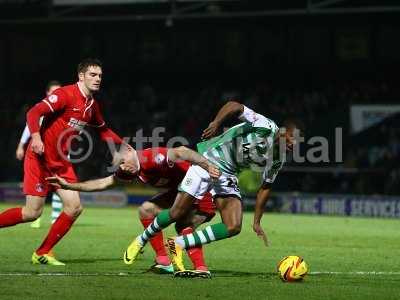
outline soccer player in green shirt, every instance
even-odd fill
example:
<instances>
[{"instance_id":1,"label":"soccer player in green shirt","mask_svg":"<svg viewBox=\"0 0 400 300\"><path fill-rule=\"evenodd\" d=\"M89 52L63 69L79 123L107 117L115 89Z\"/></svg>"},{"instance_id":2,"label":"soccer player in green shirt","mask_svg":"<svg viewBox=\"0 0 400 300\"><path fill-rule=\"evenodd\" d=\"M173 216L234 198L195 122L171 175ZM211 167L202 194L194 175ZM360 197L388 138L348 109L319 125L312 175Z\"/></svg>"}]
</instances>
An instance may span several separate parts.
<instances>
[{"instance_id":1,"label":"soccer player in green shirt","mask_svg":"<svg viewBox=\"0 0 400 300\"><path fill-rule=\"evenodd\" d=\"M266 240L266 236L260 224L265 204L269 197L271 186L283 164L282 154L287 150L291 151L295 142L294 133L296 127L292 124L286 128L279 129L273 121L257 113L238 102L230 101L223 106L209 126L203 133L202 138L207 139L197 145L198 151L212 163L219 167L221 174L218 179L213 178L204 170L197 166L191 166L179 187L179 192L172 208L162 211L148 228L133 241L126 251L126 255L131 259L136 259L140 251L152 236L176 221L187 213L195 199L201 199L206 192L210 191L221 214L222 222L208 226L202 230L168 239L168 247L176 268L185 274L182 259L182 250L234 236L240 233L242 224L242 209L241 196L236 175L243 168L257 168L263 170L263 182L257 194L253 225L255 233ZM236 114L243 122L229 129L219 136L214 137L224 120ZM284 149L280 151L280 145L284 144Z\"/></svg>"}]
</instances>

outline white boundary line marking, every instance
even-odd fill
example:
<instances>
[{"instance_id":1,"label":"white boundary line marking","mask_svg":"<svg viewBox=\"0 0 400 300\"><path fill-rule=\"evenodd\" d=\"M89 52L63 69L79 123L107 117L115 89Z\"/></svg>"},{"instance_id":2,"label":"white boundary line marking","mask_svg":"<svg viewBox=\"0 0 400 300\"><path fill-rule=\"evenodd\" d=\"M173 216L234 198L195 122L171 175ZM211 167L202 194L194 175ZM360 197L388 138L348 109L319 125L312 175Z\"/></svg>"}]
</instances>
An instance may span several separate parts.
<instances>
[{"instance_id":1,"label":"white boundary line marking","mask_svg":"<svg viewBox=\"0 0 400 300\"><path fill-rule=\"evenodd\" d=\"M84 276L136 276L141 274L139 273L140 274L128 273L79 273L75 273L71 272L71 273L67 272L61 273L63 272L57 273L20 273L14 272L16 273L9 272L11 273L0 273L0 276L67 276L75 277Z\"/></svg>"},{"instance_id":2,"label":"white boundary line marking","mask_svg":"<svg viewBox=\"0 0 400 300\"><path fill-rule=\"evenodd\" d=\"M11 272L9 273L0 273L0 276L6 277L7 276L22 276L20 277L27 276L58 276L71 277L94 276L98 276L121 277L125 277L132 276L130 277L138 276L144 273L127 273L123 272L115 273L75 273L71 272L45 273L31 273L27 272L25 273ZM348 275L371 276L381 276L400 275L400 271L358 271L352 272L330 271L315 271L313 272L309 272L309 275ZM218 271L215 272L218 273Z\"/></svg>"},{"instance_id":3,"label":"white boundary line marking","mask_svg":"<svg viewBox=\"0 0 400 300\"><path fill-rule=\"evenodd\" d=\"M400 275L400 271L361 271L347 272L325 271L318 271L314 272L309 272L310 275Z\"/></svg>"}]
</instances>

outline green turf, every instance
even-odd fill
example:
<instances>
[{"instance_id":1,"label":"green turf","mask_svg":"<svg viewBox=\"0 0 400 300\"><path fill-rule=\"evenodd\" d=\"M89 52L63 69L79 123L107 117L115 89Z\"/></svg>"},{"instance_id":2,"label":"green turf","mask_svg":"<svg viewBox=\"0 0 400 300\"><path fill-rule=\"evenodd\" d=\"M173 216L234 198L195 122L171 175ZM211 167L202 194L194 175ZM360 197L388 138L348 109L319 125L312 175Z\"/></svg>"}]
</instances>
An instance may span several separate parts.
<instances>
[{"instance_id":1,"label":"green turf","mask_svg":"<svg viewBox=\"0 0 400 300\"><path fill-rule=\"evenodd\" d=\"M41 242L49 227L49 208L46 208L42 229L32 229L26 224L0 230L0 299L182 299L370 299L400 299L400 220L306 216L267 214L264 219L264 225L272 244L267 249L251 230L252 214L245 214L242 233L237 237L205 246L206 257L214 279L175 279L168 275L157 275L145 271L152 264L153 252L148 246L139 261L131 266L124 265L121 259L122 253L133 237L142 230L134 208L118 209L86 209L74 228L55 249L58 258L67 263L67 267L31 266L30 259L32 252ZM275 265L284 255L302 255L310 266L311 272L344 272L340 274L310 274L303 283L282 283L275 273ZM354 274L358 271L369 272L386 272L382 274ZM46 273L68 273L68 276L42 275ZM1 210L7 206L0 205Z\"/></svg>"}]
</instances>

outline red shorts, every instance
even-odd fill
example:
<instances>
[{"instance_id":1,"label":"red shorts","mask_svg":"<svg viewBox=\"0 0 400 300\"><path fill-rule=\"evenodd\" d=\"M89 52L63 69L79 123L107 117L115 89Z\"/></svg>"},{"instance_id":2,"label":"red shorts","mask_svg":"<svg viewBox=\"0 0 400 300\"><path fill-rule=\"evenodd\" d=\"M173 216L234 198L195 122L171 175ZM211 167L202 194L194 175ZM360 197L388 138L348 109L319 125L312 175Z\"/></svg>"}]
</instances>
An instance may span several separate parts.
<instances>
[{"instance_id":1,"label":"red shorts","mask_svg":"<svg viewBox=\"0 0 400 300\"><path fill-rule=\"evenodd\" d=\"M71 163L67 161L62 161L49 165L51 164L46 163L44 157L38 155L31 150L27 150L24 161L24 173L23 192L25 195L40 196L44 197L51 191L55 191L57 188L47 183L45 179L47 177L54 176L55 174L63 178L69 182L77 182L77 178Z\"/></svg>"},{"instance_id":2,"label":"red shorts","mask_svg":"<svg viewBox=\"0 0 400 300\"><path fill-rule=\"evenodd\" d=\"M210 193L206 193L202 199L200 200L196 200L194 206L198 213L200 213L206 216L207 216L207 221L210 221L215 215L215 213L216 207L213 201L212 195Z\"/></svg>"},{"instance_id":3,"label":"red shorts","mask_svg":"<svg viewBox=\"0 0 400 300\"><path fill-rule=\"evenodd\" d=\"M207 221L211 220L215 215L216 206L213 202L211 194L207 193L201 200L196 200L193 205L193 209L196 210L196 213L203 215L207 217ZM157 194L148 201L155 203L162 208L165 209L172 207L178 192L177 190L172 189L165 192Z\"/></svg>"}]
</instances>

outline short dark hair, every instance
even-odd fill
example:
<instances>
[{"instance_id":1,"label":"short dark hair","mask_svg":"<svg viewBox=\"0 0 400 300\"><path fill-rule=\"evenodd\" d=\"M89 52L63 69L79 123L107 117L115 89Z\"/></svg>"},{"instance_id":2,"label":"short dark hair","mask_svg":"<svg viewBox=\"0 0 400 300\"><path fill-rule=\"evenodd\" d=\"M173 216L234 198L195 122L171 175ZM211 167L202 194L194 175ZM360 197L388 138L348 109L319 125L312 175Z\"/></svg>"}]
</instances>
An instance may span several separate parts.
<instances>
[{"instance_id":1,"label":"short dark hair","mask_svg":"<svg viewBox=\"0 0 400 300\"><path fill-rule=\"evenodd\" d=\"M96 66L102 68L102 64L100 60L96 58L85 58L78 64L77 71L78 75L80 73L85 73L90 66Z\"/></svg>"},{"instance_id":2,"label":"short dark hair","mask_svg":"<svg viewBox=\"0 0 400 300\"><path fill-rule=\"evenodd\" d=\"M46 86L46 92L48 92L49 91L51 87L56 86L61 86L61 83L59 81L55 80L51 80L51 82L50 80Z\"/></svg>"},{"instance_id":3,"label":"short dark hair","mask_svg":"<svg viewBox=\"0 0 400 300\"><path fill-rule=\"evenodd\" d=\"M299 130L301 135L302 133L303 135L305 128L305 127L302 121L294 117L290 117L286 119L285 119L282 125L287 129L291 129L295 128Z\"/></svg>"}]
</instances>

